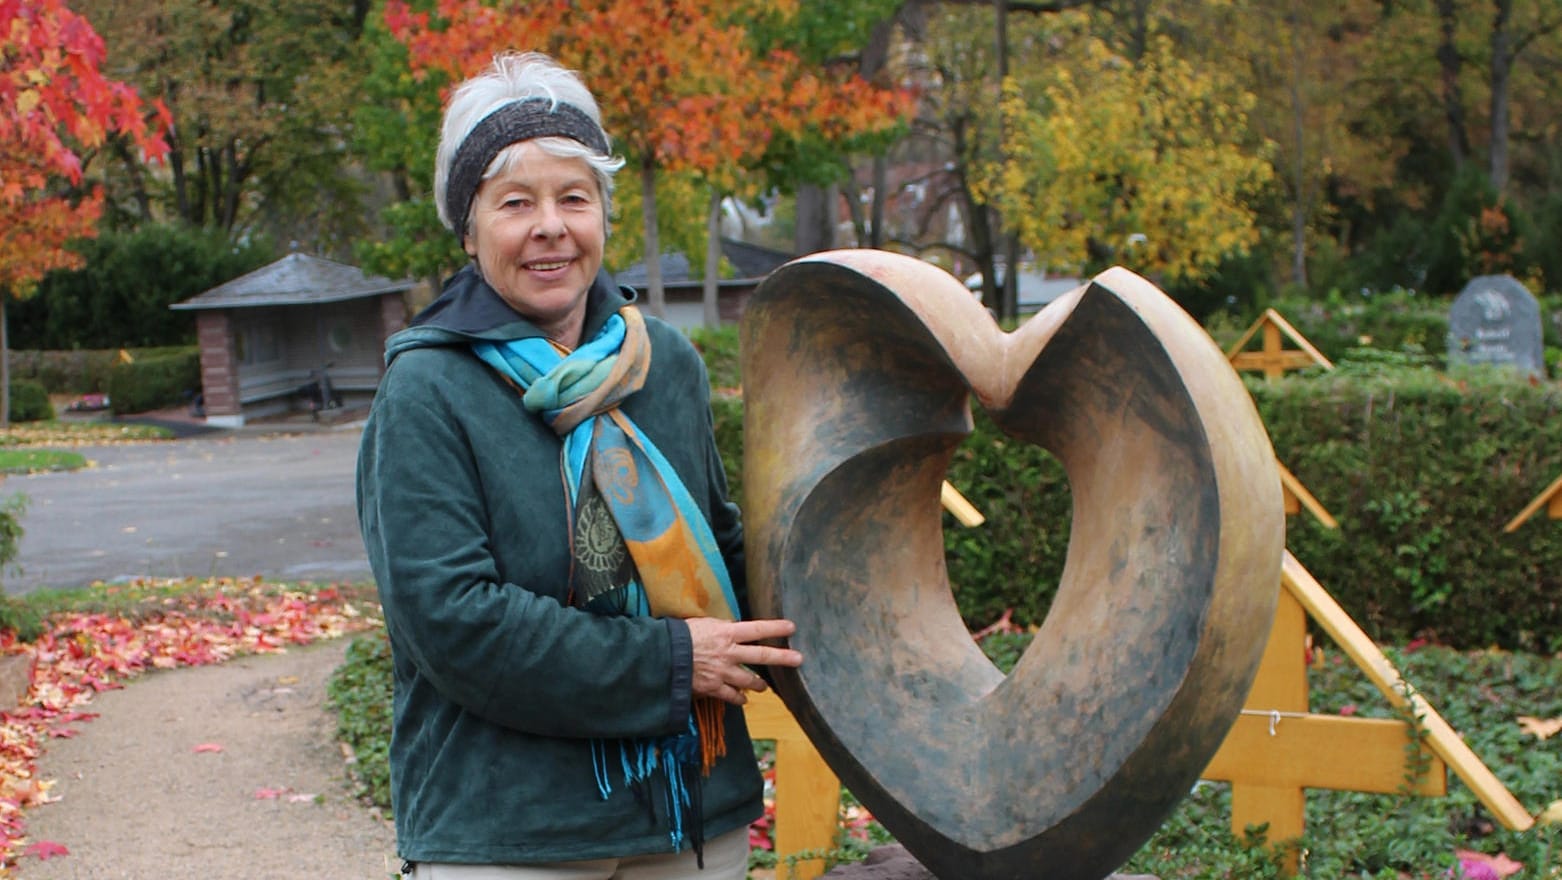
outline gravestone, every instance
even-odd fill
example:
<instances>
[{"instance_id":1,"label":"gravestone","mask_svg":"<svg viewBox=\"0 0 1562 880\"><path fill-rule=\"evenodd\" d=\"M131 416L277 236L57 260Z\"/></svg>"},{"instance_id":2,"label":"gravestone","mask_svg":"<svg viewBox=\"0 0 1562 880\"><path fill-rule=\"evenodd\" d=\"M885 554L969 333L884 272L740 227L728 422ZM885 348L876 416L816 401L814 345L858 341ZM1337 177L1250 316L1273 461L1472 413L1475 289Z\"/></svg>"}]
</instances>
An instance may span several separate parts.
<instances>
[{"instance_id":1,"label":"gravestone","mask_svg":"<svg viewBox=\"0 0 1562 880\"><path fill-rule=\"evenodd\" d=\"M1467 284L1450 308L1447 347L1449 365L1491 365L1508 367L1530 376L1543 376L1545 372L1540 314L1537 299L1521 284L1510 275L1489 275L1475 278Z\"/></svg>"}]
</instances>

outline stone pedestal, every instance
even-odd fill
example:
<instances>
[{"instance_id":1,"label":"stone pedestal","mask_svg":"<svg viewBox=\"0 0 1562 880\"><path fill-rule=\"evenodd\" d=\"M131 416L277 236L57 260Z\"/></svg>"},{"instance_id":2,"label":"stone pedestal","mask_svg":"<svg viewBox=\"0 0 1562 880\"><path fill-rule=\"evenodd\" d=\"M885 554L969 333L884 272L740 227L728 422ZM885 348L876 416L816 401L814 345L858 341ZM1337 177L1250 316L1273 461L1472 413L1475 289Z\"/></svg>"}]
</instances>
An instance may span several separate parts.
<instances>
[{"instance_id":1,"label":"stone pedestal","mask_svg":"<svg viewBox=\"0 0 1562 880\"><path fill-rule=\"evenodd\" d=\"M823 880L938 880L934 875L898 843L875 848L863 862L840 866L823 875ZM1135 874L1112 874L1107 880L1159 880L1151 875Z\"/></svg>"}]
</instances>

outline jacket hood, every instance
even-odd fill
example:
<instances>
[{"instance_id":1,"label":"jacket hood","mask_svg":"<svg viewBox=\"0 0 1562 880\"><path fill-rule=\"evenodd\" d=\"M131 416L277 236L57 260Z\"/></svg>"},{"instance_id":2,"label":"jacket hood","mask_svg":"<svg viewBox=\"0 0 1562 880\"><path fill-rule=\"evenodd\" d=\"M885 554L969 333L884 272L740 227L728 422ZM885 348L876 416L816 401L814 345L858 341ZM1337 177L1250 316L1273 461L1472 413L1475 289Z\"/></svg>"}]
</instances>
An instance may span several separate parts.
<instances>
[{"instance_id":1,"label":"jacket hood","mask_svg":"<svg viewBox=\"0 0 1562 880\"><path fill-rule=\"evenodd\" d=\"M473 265L467 265L447 280L439 297L410 321L409 327L387 338L385 360L387 366L401 353L414 348L469 344L477 340L501 341L544 336L543 332L511 307L481 278ZM611 315L623 306L635 302L638 297L633 289L617 285L606 271L600 270L587 295L583 339L592 338Z\"/></svg>"}]
</instances>

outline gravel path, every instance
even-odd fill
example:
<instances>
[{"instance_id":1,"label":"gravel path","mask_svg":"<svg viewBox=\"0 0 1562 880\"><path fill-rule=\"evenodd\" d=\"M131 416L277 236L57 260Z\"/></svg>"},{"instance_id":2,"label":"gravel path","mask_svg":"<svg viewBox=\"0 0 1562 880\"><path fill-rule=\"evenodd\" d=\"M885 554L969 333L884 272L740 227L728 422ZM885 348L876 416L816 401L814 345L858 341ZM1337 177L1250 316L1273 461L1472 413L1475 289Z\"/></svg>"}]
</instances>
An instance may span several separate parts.
<instances>
[{"instance_id":1,"label":"gravel path","mask_svg":"<svg viewBox=\"0 0 1562 880\"><path fill-rule=\"evenodd\" d=\"M66 878L170 878L174 880L295 880L302 878L384 880L395 875L394 836L391 825L353 797L335 732L335 718L325 706L325 683L343 658L348 639L339 639L279 654L239 657L220 665L149 673L117 690L98 695L85 709L102 715L76 725L77 737L51 740L38 762L40 778L58 780L51 793L61 800L26 811L30 842L51 841L67 847L70 854L45 859L24 855L15 873L23 880L62 880Z\"/></svg>"}]
</instances>

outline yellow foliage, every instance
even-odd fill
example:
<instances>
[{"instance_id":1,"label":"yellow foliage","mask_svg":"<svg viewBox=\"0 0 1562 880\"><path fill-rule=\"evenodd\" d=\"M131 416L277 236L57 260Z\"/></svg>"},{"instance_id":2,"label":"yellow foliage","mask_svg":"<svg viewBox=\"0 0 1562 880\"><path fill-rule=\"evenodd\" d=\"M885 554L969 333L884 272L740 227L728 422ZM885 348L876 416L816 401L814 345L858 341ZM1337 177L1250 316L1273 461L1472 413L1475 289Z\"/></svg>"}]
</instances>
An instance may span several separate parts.
<instances>
[{"instance_id":1,"label":"yellow foliage","mask_svg":"<svg viewBox=\"0 0 1562 880\"><path fill-rule=\"evenodd\" d=\"M1103 42L1076 32L1041 82L1026 89L1012 76L1004 85L1000 106L1006 135L1002 160L975 168L977 196L994 205L1044 268L1079 271L1096 254L1155 278L1194 279L1212 270L1223 257L1241 253L1258 241L1259 231L1247 198L1273 176L1266 147L1249 132L1246 118L1254 100L1217 72L1200 71L1176 55L1168 39L1155 38L1138 65L1110 52Z\"/></svg>"}]
</instances>

